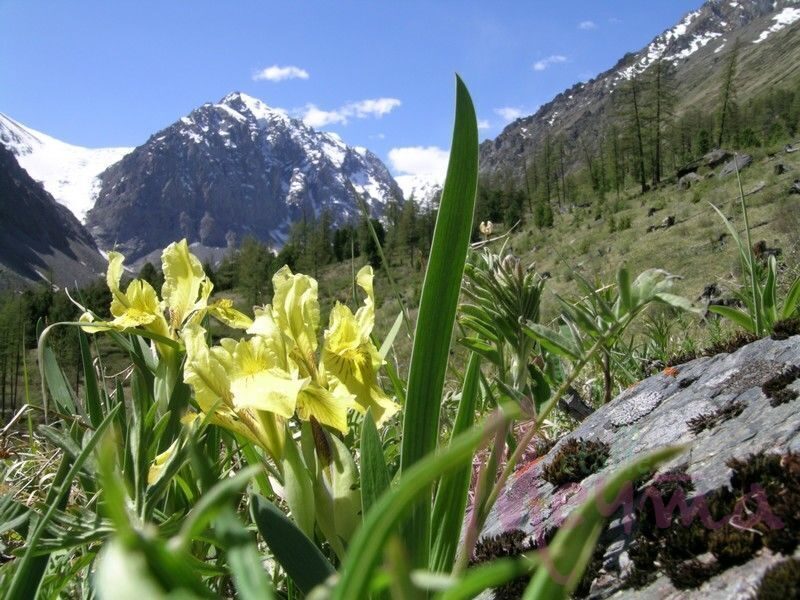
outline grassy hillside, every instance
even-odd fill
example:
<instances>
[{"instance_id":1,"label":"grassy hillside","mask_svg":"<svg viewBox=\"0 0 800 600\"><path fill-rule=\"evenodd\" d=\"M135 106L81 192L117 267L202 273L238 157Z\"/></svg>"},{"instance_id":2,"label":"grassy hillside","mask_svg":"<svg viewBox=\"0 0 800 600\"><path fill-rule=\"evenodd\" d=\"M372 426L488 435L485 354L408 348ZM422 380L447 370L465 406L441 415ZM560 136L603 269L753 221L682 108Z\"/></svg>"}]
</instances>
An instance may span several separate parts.
<instances>
[{"instance_id":1,"label":"grassy hillside","mask_svg":"<svg viewBox=\"0 0 800 600\"><path fill-rule=\"evenodd\" d=\"M618 266L625 264L633 275L649 268L660 268L682 277L676 284L674 292L696 301L708 284L716 283L724 295L729 296L738 288L738 262L735 244L726 233L725 225L709 205L713 203L744 232L736 176L721 178L707 168L698 172L705 179L682 191L672 182L640 195L634 185L618 198L610 194L603 200L584 190L582 207L557 215L552 228L538 229L528 219L504 240L491 243L494 250L504 243L527 264L534 264L537 271L550 274L543 302L543 321L557 317L557 303L554 294L573 298L578 290L573 273L605 283L613 282ZM782 145L755 151L752 164L740 173L746 198L754 243L764 239L768 248L780 248L779 267L783 286L800 273L800 196L787 193L793 181L800 176L800 153L785 153ZM391 275L413 322L422 282L422 271L392 255L389 259ZM352 303L352 269L349 261L325 266L320 273L321 298ZM399 306L384 268L377 271L376 288L378 307L376 332L379 338L389 331L399 312ZM681 332L699 347L709 342L710 332L697 318L685 317L689 328ZM396 343L396 353L401 366L406 362L410 341L402 328ZM676 223L668 228L646 232L650 225L659 225L671 215ZM787 172L775 175L775 166L783 164Z\"/></svg>"}]
</instances>

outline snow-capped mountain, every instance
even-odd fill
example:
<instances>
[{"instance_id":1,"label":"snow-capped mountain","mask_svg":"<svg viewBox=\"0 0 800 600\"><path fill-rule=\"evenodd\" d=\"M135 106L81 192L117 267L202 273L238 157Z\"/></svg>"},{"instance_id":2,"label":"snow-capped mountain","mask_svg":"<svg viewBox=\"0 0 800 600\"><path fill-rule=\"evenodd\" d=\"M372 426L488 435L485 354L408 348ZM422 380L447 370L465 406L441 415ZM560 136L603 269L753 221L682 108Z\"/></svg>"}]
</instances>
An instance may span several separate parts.
<instances>
[{"instance_id":1,"label":"snow-capped mountain","mask_svg":"<svg viewBox=\"0 0 800 600\"><path fill-rule=\"evenodd\" d=\"M425 208L433 207L437 205L440 198L443 187L443 178L432 175L399 175L394 177L403 192L404 199L408 201L413 198L416 203Z\"/></svg>"},{"instance_id":2,"label":"snow-capped mountain","mask_svg":"<svg viewBox=\"0 0 800 600\"><path fill-rule=\"evenodd\" d=\"M66 207L57 203L52 196L19 165L15 156L9 149L0 144L0 290L17 289L26 282L40 282L45 281L58 286L87 283L101 276L105 269L105 263L89 233Z\"/></svg>"},{"instance_id":3,"label":"snow-capped mountain","mask_svg":"<svg viewBox=\"0 0 800 600\"><path fill-rule=\"evenodd\" d=\"M675 25L657 36L644 49L624 55L612 68L585 82L577 83L540 107L535 114L519 119L508 125L497 138L483 142L480 149L480 168L484 175L515 176L521 179L526 157L542 146L545 137L565 139L568 160L575 164L584 159L582 144L589 146L599 139L604 124L614 117L613 94L628 81L644 73L660 59L676 70L674 96L677 100L675 114L688 107L714 110L724 67L736 40L741 45L737 57L736 93L741 102L771 85L788 85L787 77L800 63L800 0L709 0L696 10L688 13Z\"/></svg>"},{"instance_id":4,"label":"snow-capped mountain","mask_svg":"<svg viewBox=\"0 0 800 600\"><path fill-rule=\"evenodd\" d=\"M0 143L11 150L20 166L25 169L32 178L37 181L60 203L70 209L77 218L83 222L87 212L93 205L100 187L99 174L132 150L132 148L104 148L94 149L71 145L28 127L0 113Z\"/></svg>"},{"instance_id":5,"label":"snow-capped mountain","mask_svg":"<svg viewBox=\"0 0 800 600\"><path fill-rule=\"evenodd\" d=\"M182 236L210 247L225 247L250 234L277 247L284 243L292 222L320 215L322 211L328 209L337 225L360 216L359 195L363 197L373 215L380 217L390 199L402 199L402 192L381 160L365 148L347 146L337 135L317 131L254 98L241 93L231 93L216 103L207 103L153 136L104 172L96 204L89 213L87 223L102 248L119 247L134 260Z\"/></svg>"}]
</instances>

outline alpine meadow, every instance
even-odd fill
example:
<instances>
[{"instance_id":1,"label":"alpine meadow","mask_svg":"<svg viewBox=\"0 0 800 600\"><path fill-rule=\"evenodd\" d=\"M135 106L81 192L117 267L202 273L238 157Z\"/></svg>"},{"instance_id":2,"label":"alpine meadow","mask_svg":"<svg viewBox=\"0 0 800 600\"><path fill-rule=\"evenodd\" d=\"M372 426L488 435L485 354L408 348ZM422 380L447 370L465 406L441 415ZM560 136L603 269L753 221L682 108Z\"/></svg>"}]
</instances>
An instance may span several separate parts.
<instances>
[{"instance_id":1,"label":"alpine meadow","mask_svg":"<svg viewBox=\"0 0 800 600\"><path fill-rule=\"evenodd\" d=\"M4 88L0 95L0 350L0 596L9 600L219 598L307 600L800 598L800 5L794 0L679 0L672 6L620 1L554 5L409 2L401 5L237 2L186 6L88 3L71 7L13 0L0 7Z\"/></svg>"}]
</instances>

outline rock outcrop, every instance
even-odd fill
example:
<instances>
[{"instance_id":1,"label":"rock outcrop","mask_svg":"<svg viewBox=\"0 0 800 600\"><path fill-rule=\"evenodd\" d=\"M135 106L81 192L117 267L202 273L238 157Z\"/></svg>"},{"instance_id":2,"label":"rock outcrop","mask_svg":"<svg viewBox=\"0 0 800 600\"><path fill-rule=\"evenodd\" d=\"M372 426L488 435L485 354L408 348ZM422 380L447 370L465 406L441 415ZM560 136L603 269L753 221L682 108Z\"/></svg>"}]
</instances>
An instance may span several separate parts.
<instances>
[{"instance_id":1,"label":"rock outcrop","mask_svg":"<svg viewBox=\"0 0 800 600\"><path fill-rule=\"evenodd\" d=\"M749 528L720 530L731 538L707 537L699 522L684 526L676 519L664 531L652 533L660 541L654 542L641 534L648 529L642 521L643 490L653 490L654 482L667 481L670 490L685 489L686 503L697 508L701 498L713 513L726 497L731 503L739 489L762 470L767 478L784 476L792 494L800 493L800 366L800 335L783 339L761 339L730 353L696 359L644 380L593 413L545 455L518 468L498 500L481 535L485 538L522 532L527 540L547 540L556 526L610 473L637 455L668 445L683 445L685 450L650 479L638 482L632 506L638 507L627 519L619 509L603 533L593 565L582 586L583 595L594 598L741 598L754 593L766 571L796 551L800 506L780 504L795 498L764 481L765 497L750 496L746 510L755 510L759 522L750 521ZM607 446L602 468L580 481L556 487L548 481L563 449L579 441ZM674 562L664 556L671 549L681 556Z\"/></svg>"}]
</instances>

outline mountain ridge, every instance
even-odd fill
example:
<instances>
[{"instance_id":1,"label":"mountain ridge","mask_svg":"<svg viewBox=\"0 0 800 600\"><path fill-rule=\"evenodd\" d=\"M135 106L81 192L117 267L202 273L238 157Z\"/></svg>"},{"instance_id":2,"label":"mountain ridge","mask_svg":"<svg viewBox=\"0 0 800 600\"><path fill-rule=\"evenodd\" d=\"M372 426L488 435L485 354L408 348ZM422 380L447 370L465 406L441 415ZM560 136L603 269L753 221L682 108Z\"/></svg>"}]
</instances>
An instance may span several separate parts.
<instances>
[{"instance_id":1,"label":"mountain ridge","mask_svg":"<svg viewBox=\"0 0 800 600\"><path fill-rule=\"evenodd\" d=\"M45 282L58 286L87 283L102 275L106 264L91 236L69 209L59 203L19 165L13 153L0 143L0 235L0 263L3 267L0 279L0 288L15 288L25 282Z\"/></svg>"},{"instance_id":2,"label":"mountain ridge","mask_svg":"<svg viewBox=\"0 0 800 600\"><path fill-rule=\"evenodd\" d=\"M611 67L585 82L578 82L538 108L535 113L513 121L494 139L484 141L480 147L480 168L483 175L494 176L508 172L519 178L524 167L524 159L540 147L547 136L555 137L561 134L574 149L599 137L603 124L614 115L612 100L615 89L632 77L643 73L659 59L671 64L677 71L675 95L679 98L676 112L691 106L707 106L712 102L708 96L709 78L718 77L720 63L731 49L736 36L747 51L740 53L740 73L754 73L742 86L740 95L744 98L769 85L775 85L790 74L800 74L800 45L791 43L788 38L800 29L800 4L795 0L708 0L697 9L686 14L677 24L654 37L650 43L638 51L627 53ZM771 54L780 56L780 64L789 73L776 73L777 69L749 68ZM574 152L573 163L579 160L579 152Z\"/></svg>"},{"instance_id":3,"label":"mountain ridge","mask_svg":"<svg viewBox=\"0 0 800 600\"><path fill-rule=\"evenodd\" d=\"M99 174L134 149L126 147L88 148L67 143L23 124L7 115L0 113L0 143L11 150L20 166L25 169L32 178L37 181L61 204L67 207L79 220L84 221L87 213L93 204L99 189Z\"/></svg>"},{"instance_id":4,"label":"mountain ridge","mask_svg":"<svg viewBox=\"0 0 800 600\"><path fill-rule=\"evenodd\" d=\"M389 201L402 199L402 192L381 160L366 148L348 146L335 134L318 131L248 95L235 91L215 103L206 103L155 134L101 174L102 183L95 206L88 213L87 224L102 247L118 246L134 259L168 243L176 234L209 246L235 245L243 236L252 235L277 247L285 242L292 222L319 217L328 208L337 226L360 216L359 195L363 197L373 215L380 217Z\"/></svg>"}]
</instances>

